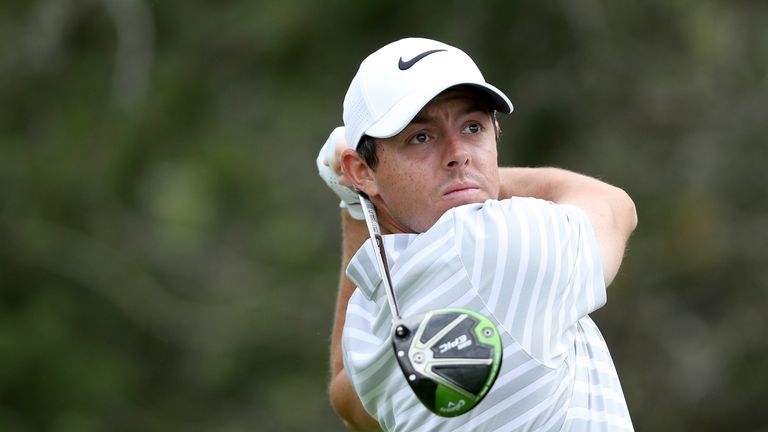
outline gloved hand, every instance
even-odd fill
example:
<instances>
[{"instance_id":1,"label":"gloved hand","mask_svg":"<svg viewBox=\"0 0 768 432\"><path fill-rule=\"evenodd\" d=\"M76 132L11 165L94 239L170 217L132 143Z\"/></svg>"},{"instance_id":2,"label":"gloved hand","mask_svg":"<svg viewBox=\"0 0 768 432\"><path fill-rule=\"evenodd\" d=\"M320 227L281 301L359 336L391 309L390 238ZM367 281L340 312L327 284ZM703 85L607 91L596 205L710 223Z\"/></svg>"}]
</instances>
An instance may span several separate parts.
<instances>
[{"instance_id":1,"label":"gloved hand","mask_svg":"<svg viewBox=\"0 0 768 432\"><path fill-rule=\"evenodd\" d=\"M347 187L338 183L339 175L334 168L334 160L336 156L336 151L337 145L345 140L345 131L344 127L337 127L331 133L319 153L316 161L319 174L331 190L341 199L340 208L346 208L353 219L360 220L364 220L364 216L362 207L360 203L358 193Z\"/></svg>"}]
</instances>

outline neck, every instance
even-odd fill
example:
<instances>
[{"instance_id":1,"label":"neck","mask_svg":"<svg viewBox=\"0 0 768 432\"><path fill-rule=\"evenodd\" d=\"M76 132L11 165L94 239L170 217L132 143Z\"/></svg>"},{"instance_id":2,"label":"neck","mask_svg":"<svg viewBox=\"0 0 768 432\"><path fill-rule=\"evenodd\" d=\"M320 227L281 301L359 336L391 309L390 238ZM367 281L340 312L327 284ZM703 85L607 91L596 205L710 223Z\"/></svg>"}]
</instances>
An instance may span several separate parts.
<instances>
[{"instance_id":1,"label":"neck","mask_svg":"<svg viewBox=\"0 0 768 432\"><path fill-rule=\"evenodd\" d=\"M408 227L397 220L392 215L384 205L380 205L377 201L373 201L375 206L380 227L382 234L416 233L416 231Z\"/></svg>"}]
</instances>

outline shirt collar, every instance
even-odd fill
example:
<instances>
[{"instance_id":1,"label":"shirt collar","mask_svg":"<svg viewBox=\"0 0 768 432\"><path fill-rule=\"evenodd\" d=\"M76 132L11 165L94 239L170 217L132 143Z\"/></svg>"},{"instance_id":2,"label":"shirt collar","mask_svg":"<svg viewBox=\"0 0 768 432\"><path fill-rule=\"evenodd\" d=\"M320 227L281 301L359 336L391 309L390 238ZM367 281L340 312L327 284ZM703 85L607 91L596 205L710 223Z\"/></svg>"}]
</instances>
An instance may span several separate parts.
<instances>
[{"instance_id":1,"label":"shirt collar","mask_svg":"<svg viewBox=\"0 0 768 432\"><path fill-rule=\"evenodd\" d=\"M376 256L377 252L373 244L371 239L368 239L356 253L350 262L347 268L347 274L350 278L366 297L370 300L378 297L375 293L381 284L382 280L379 269ZM386 258L391 271L392 267L399 257L418 236L417 234L391 234L382 236Z\"/></svg>"}]
</instances>

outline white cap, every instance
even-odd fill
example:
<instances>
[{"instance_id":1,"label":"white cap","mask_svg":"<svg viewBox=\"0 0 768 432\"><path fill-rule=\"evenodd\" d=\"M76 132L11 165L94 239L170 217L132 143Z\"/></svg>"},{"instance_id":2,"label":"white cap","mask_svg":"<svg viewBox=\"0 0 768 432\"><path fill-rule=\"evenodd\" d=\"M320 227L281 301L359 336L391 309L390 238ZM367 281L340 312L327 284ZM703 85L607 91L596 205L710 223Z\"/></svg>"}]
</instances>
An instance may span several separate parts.
<instances>
[{"instance_id":1,"label":"white cap","mask_svg":"<svg viewBox=\"0 0 768 432\"><path fill-rule=\"evenodd\" d=\"M391 137L402 131L428 102L448 88L463 84L474 86L488 94L496 106L491 107L506 113L511 113L513 109L512 103L503 92L486 82L479 69L468 55L455 47L433 40L418 38L407 38L389 44L368 56L361 64L345 96L343 116L348 147L355 149L364 134L378 139Z\"/></svg>"}]
</instances>

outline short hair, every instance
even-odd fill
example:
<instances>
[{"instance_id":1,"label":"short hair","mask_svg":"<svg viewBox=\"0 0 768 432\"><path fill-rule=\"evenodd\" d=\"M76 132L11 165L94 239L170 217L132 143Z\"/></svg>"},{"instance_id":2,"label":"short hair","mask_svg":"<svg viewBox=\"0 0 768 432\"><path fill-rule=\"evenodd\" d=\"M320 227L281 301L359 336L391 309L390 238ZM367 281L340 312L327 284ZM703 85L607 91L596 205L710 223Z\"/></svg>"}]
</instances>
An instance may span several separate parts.
<instances>
[{"instance_id":1,"label":"short hair","mask_svg":"<svg viewBox=\"0 0 768 432\"><path fill-rule=\"evenodd\" d=\"M367 135L363 135L357 147L357 152L360 156L366 163L371 169L375 169L378 163L378 160L376 152L376 143L375 138Z\"/></svg>"},{"instance_id":2,"label":"short hair","mask_svg":"<svg viewBox=\"0 0 768 432\"><path fill-rule=\"evenodd\" d=\"M477 97L484 111L491 116L492 122L495 132L496 139L498 144L500 137L500 131L497 127L497 110L493 109L494 104L486 92L480 91L476 88L468 85L459 85L448 88L444 92L451 90L464 90L468 91ZM378 164L378 159L376 151L376 139L368 135L363 135L356 147L357 152L370 168L375 170Z\"/></svg>"}]
</instances>

